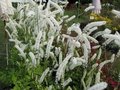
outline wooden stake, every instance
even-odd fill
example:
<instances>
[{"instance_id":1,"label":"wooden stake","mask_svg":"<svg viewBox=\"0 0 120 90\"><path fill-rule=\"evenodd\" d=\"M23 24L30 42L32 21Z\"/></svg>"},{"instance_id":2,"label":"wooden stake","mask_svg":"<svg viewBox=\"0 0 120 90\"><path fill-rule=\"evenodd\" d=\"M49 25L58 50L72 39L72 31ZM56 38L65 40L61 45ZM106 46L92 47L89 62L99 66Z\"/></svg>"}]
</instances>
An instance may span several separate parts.
<instances>
[{"instance_id":1,"label":"wooden stake","mask_svg":"<svg viewBox=\"0 0 120 90\"><path fill-rule=\"evenodd\" d=\"M9 64L9 60L8 49L8 36L5 30L6 25L6 21L4 19L4 27L5 39L5 45L6 53L6 57L7 63L6 61L7 65Z\"/></svg>"}]
</instances>

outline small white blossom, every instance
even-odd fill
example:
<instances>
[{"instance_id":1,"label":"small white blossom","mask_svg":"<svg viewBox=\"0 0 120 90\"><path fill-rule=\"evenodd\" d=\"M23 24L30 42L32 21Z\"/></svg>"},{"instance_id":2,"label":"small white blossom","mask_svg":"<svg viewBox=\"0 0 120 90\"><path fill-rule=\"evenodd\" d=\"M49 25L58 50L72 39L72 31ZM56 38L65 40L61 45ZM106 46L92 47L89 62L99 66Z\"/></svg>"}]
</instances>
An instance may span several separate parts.
<instances>
[{"instance_id":1,"label":"small white blossom","mask_svg":"<svg viewBox=\"0 0 120 90\"><path fill-rule=\"evenodd\" d=\"M27 14L28 17L34 17L35 16L35 12L33 11L29 11Z\"/></svg>"},{"instance_id":2,"label":"small white blossom","mask_svg":"<svg viewBox=\"0 0 120 90\"><path fill-rule=\"evenodd\" d=\"M34 66L36 66L37 62L35 56L32 52L29 52L29 55L31 59L33 67Z\"/></svg>"},{"instance_id":3,"label":"small white blossom","mask_svg":"<svg viewBox=\"0 0 120 90\"><path fill-rule=\"evenodd\" d=\"M96 7L92 6L87 7L84 11L87 12L90 10L92 10Z\"/></svg>"},{"instance_id":4,"label":"small white blossom","mask_svg":"<svg viewBox=\"0 0 120 90\"><path fill-rule=\"evenodd\" d=\"M24 58L26 58L26 53L24 53L24 51L17 45L15 45L15 48L21 53L19 55L23 57Z\"/></svg>"},{"instance_id":5,"label":"small white blossom","mask_svg":"<svg viewBox=\"0 0 120 90\"><path fill-rule=\"evenodd\" d=\"M105 82L102 82L98 83L88 89L89 90L103 90L108 87L106 86L109 85Z\"/></svg>"},{"instance_id":6,"label":"small white blossom","mask_svg":"<svg viewBox=\"0 0 120 90\"><path fill-rule=\"evenodd\" d=\"M97 54L96 53L91 57L91 61L92 61L96 58Z\"/></svg>"},{"instance_id":7,"label":"small white blossom","mask_svg":"<svg viewBox=\"0 0 120 90\"><path fill-rule=\"evenodd\" d=\"M92 22L85 26L83 30L84 31L91 29L91 28L101 26L106 24L106 21L99 21L95 22Z\"/></svg>"},{"instance_id":8,"label":"small white blossom","mask_svg":"<svg viewBox=\"0 0 120 90\"><path fill-rule=\"evenodd\" d=\"M67 55L66 57L60 65L56 73L56 81L59 81L61 79L61 75L64 73L66 66L68 62L72 56L71 54Z\"/></svg>"},{"instance_id":9,"label":"small white blossom","mask_svg":"<svg viewBox=\"0 0 120 90\"><path fill-rule=\"evenodd\" d=\"M98 61L101 57L102 53L102 49L100 48L99 47L98 57L97 55L97 59Z\"/></svg>"},{"instance_id":10,"label":"small white blossom","mask_svg":"<svg viewBox=\"0 0 120 90\"><path fill-rule=\"evenodd\" d=\"M40 85L41 84L45 78L48 73L50 69L48 67L42 74L39 80Z\"/></svg>"},{"instance_id":11,"label":"small white blossom","mask_svg":"<svg viewBox=\"0 0 120 90\"><path fill-rule=\"evenodd\" d=\"M69 22L75 18L77 17L74 15L72 16L65 21L68 22Z\"/></svg>"},{"instance_id":12,"label":"small white blossom","mask_svg":"<svg viewBox=\"0 0 120 90\"><path fill-rule=\"evenodd\" d=\"M116 15L116 17L119 17L120 19L120 11L114 10L113 8L112 13Z\"/></svg>"},{"instance_id":13,"label":"small white blossom","mask_svg":"<svg viewBox=\"0 0 120 90\"><path fill-rule=\"evenodd\" d=\"M63 87L67 86L71 81L72 83L72 79L70 78L68 78L64 83L63 81L62 87Z\"/></svg>"}]
</instances>

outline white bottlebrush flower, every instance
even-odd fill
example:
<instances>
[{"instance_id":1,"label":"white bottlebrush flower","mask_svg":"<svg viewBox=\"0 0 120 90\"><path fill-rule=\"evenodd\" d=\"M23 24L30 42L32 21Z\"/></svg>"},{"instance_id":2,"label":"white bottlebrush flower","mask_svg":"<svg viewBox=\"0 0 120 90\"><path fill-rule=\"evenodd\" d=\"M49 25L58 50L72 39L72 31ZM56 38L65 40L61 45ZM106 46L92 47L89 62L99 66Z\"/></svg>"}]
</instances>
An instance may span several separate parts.
<instances>
[{"instance_id":1,"label":"white bottlebrush flower","mask_svg":"<svg viewBox=\"0 0 120 90\"><path fill-rule=\"evenodd\" d=\"M21 40L20 42L17 38L15 39L9 39L10 42L14 42L16 45L20 45L21 44ZM22 47L21 49L23 50Z\"/></svg>"},{"instance_id":2,"label":"white bottlebrush flower","mask_svg":"<svg viewBox=\"0 0 120 90\"><path fill-rule=\"evenodd\" d=\"M91 28L101 26L106 24L106 21L99 21L95 22L92 22L86 25L83 30L84 31L91 29Z\"/></svg>"},{"instance_id":3,"label":"white bottlebrush flower","mask_svg":"<svg viewBox=\"0 0 120 90\"><path fill-rule=\"evenodd\" d=\"M120 47L120 40L114 40L115 44L119 45Z\"/></svg>"},{"instance_id":4,"label":"white bottlebrush flower","mask_svg":"<svg viewBox=\"0 0 120 90\"><path fill-rule=\"evenodd\" d=\"M57 43L61 42L60 41L60 36L57 36Z\"/></svg>"},{"instance_id":5,"label":"white bottlebrush flower","mask_svg":"<svg viewBox=\"0 0 120 90\"><path fill-rule=\"evenodd\" d=\"M48 90L53 90L53 85L50 85L48 88Z\"/></svg>"},{"instance_id":6,"label":"white bottlebrush flower","mask_svg":"<svg viewBox=\"0 0 120 90\"><path fill-rule=\"evenodd\" d=\"M88 90L103 90L108 87L106 86L109 85L105 82L102 82L98 83L89 88Z\"/></svg>"},{"instance_id":7,"label":"white bottlebrush flower","mask_svg":"<svg viewBox=\"0 0 120 90\"><path fill-rule=\"evenodd\" d=\"M23 51L27 48L27 44L19 43L21 44L18 44L21 48Z\"/></svg>"},{"instance_id":8,"label":"white bottlebrush flower","mask_svg":"<svg viewBox=\"0 0 120 90\"><path fill-rule=\"evenodd\" d=\"M120 50L119 50L116 56L119 57L120 55Z\"/></svg>"},{"instance_id":9,"label":"white bottlebrush flower","mask_svg":"<svg viewBox=\"0 0 120 90\"><path fill-rule=\"evenodd\" d=\"M100 83L101 76L101 72L99 70L97 74L96 73L95 81L96 85L98 83Z\"/></svg>"},{"instance_id":10,"label":"white bottlebrush flower","mask_svg":"<svg viewBox=\"0 0 120 90\"><path fill-rule=\"evenodd\" d=\"M54 31L55 30L54 27L54 25L52 21L48 18L46 18L47 24L50 25L50 29L51 27Z\"/></svg>"},{"instance_id":11,"label":"white bottlebrush flower","mask_svg":"<svg viewBox=\"0 0 120 90\"><path fill-rule=\"evenodd\" d=\"M105 64L109 63L113 63L115 58L115 54L112 55L110 60L106 60L100 63L99 66L99 70L100 72L102 68Z\"/></svg>"},{"instance_id":12,"label":"white bottlebrush flower","mask_svg":"<svg viewBox=\"0 0 120 90\"><path fill-rule=\"evenodd\" d=\"M26 53L24 53L24 51L17 45L15 45L15 48L21 53L19 55L23 57L24 58L26 58Z\"/></svg>"},{"instance_id":13,"label":"white bottlebrush flower","mask_svg":"<svg viewBox=\"0 0 120 90\"><path fill-rule=\"evenodd\" d=\"M62 14L63 14L64 11L62 9L58 4L50 0L50 4L58 10L59 10L59 13Z\"/></svg>"},{"instance_id":14,"label":"white bottlebrush flower","mask_svg":"<svg viewBox=\"0 0 120 90\"><path fill-rule=\"evenodd\" d=\"M87 89L85 81L85 78L87 74L87 70L84 70L83 73L83 75L81 79L81 82L83 86L84 90L88 90Z\"/></svg>"},{"instance_id":15,"label":"white bottlebrush flower","mask_svg":"<svg viewBox=\"0 0 120 90\"><path fill-rule=\"evenodd\" d=\"M71 80L73 79L69 78L67 80L63 82L62 86L63 88L69 84L69 83L73 81Z\"/></svg>"},{"instance_id":16,"label":"white bottlebrush flower","mask_svg":"<svg viewBox=\"0 0 120 90\"><path fill-rule=\"evenodd\" d=\"M49 55L52 45L54 38L54 36L51 36L49 41L48 42L46 50L46 56L48 59Z\"/></svg>"},{"instance_id":17,"label":"white bottlebrush flower","mask_svg":"<svg viewBox=\"0 0 120 90\"><path fill-rule=\"evenodd\" d=\"M73 90L69 85L67 89L68 90Z\"/></svg>"},{"instance_id":18,"label":"white bottlebrush flower","mask_svg":"<svg viewBox=\"0 0 120 90\"><path fill-rule=\"evenodd\" d=\"M73 40L73 44L78 48L81 46L80 42Z\"/></svg>"},{"instance_id":19,"label":"white bottlebrush flower","mask_svg":"<svg viewBox=\"0 0 120 90\"><path fill-rule=\"evenodd\" d=\"M65 37L62 37L62 43L66 42L65 41Z\"/></svg>"},{"instance_id":20,"label":"white bottlebrush flower","mask_svg":"<svg viewBox=\"0 0 120 90\"><path fill-rule=\"evenodd\" d=\"M92 68L96 68L98 65L98 63L96 63L92 65Z\"/></svg>"},{"instance_id":21,"label":"white bottlebrush flower","mask_svg":"<svg viewBox=\"0 0 120 90\"><path fill-rule=\"evenodd\" d=\"M69 2L66 0L58 0L59 4L63 6L64 7L66 7L67 6ZM57 0L55 0L55 1L56 1Z\"/></svg>"},{"instance_id":22,"label":"white bottlebrush flower","mask_svg":"<svg viewBox=\"0 0 120 90\"><path fill-rule=\"evenodd\" d=\"M39 31L39 32L35 41L35 46L34 44L35 49L39 49L40 42L42 37L42 31Z\"/></svg>"},{"instance_id":23,"label":"white bottlebrush flower","mask_svg":"<svg viewBox=\"0 0 120 90\"><path fill-rule=\"evenodd\" d=\"M42 40L45 41L46 39L46 32L44 31L42 31Z\"/></svg>"},{"instance_id":24,"label":"white bottlebrush flower","mask_svg":"<svg viewBox=\"0 0 120 90\"><path fill-rule=\"evenodd\" d=\"M82 44L83 50L84 50L83 53L84 54L84 58L86 61L87 62L88 62L88 58L89 54L88 56L89 52L85 44Z\"/></svg>"},{"instance_id":25,"label":"white bottlebrush flower","mask_svg":"<svg viewBox=\"0 0 120 90\"><path fill-rule=\"evenodd\" d=\"M103 31L100 31L96 33L92 36L95 38L96 38L104 34Z\"/></svg>"},{"instance_id":26,"label":"white bottlebrush flower","mask_svg":"<svg viewBox=\"0 0 120 90\"><path fill-rule=\"evenodd\" d=\"M49 15L46 16L53 16L62 12L59 10L54 10L56 11L52 11Z\"/></svg>"},{"instance_id":27,"label":"white bottlebrush flower","mask_svg":"<svg viewBox=\"0 0 120 90\"><path fill-rule=\"evenodd\" d=\"M83 65L82 64L82 62L78 62L77 64L72 64L69 66L70 70L73 70L75 67Z\"/></svg>"},{"instance_id":28,"label":"white bottlebrush flower","mask_svg":"<svg viewBox=\"0 0 120 90\"><path fill-rule=\"evenodd\" d=\"M12 33L17 34L17 30L15 22L16 24L16 21L15 20L9 19L9 23L6 24L7 27L13 31ZM13 34L11 34L11 35L12 35Z\"/></svg>"},{"instance_id":29,"label":"white bottlebrush flower","mask_svg":"<svg viewBox=\"0 0 120 90\"><path fill-rule=\"evenodd\" d=\"M63 56L62 55L62 51L60 51L59 56L59 66L62 62Z\"/></svg>"},{"instance_id":30,"label":"white bottlebrush flower","mask_svg":"<svg viewBox=\"0 0 120 90\"><path fill-rule=\"evenodd\" d=\"M62 28L63 19L61 19L57 22L61 25Z\"/></svg>"},{"instance_id":31,"label":"white bottlebrush flower","mask_svg":"<svg viewBox=\"0 0 120 90\"><path fill-rule=\"evenodd\" d=\"M106 60L100 63L99 66L98 73L96 74L95 83L99 83L100 81L100 77L101 79L100 75L101 77L101 70L103 67L105 65L109 63L112 63L114 61L115 55L113 54L110 60Z\"/></svg>"},{"instance_id":32,"label":"white bottlebrush flower","mask_svg":"<svg viewBox=\"0 0 120 90\"><path fill-rule=\"evenodd\" d=\"M35 16L35 12L34 11L30 11L27 13L27 17L34 17Z\"/></svg>"},{"instance_id":33,"label":"white bottlebrush flower","mask_svg":"<svg viewBox=\"0 0 120 90\"><path fill-rule=\"evenodd\" d=\"M98 61L101 57L102 53L102 49L100 48L99 47L98 57L97 55L97 59Z\"/></svg>"},{"instance_id":34,"label":"white bottlebrush flower","mask_svg":"<svg viewBox=\"0 0 120 90\"><path fill-rule=\"evenodd\" d=\"M53 52L50 52L49 54L52 59L56 61L57 60Z\"/></svg>"},{"instance_id":35,"label":"white bottlebrush flower","mask_svg":"<svg viewBox=\"0 0 120 90\"><path fill-rule=\"evenodd\" d=\"M33 67L34 66L35 67L37 63L35 55L31 52L29 52L29 55L31 59Z\"/></svg>"},{"instance_id":36,"label":"white bottlebrush flower","mask_svg":"<svg viewBox=\"0 0 120 90\"><path fill-rule=\"evenodd\" d=\"M116 35L120 35L120 34L117 30L115 34Z\"/></svg>"},{"instance_id":37,"label":"white bottlebrush flower","mask_svg":"<svg viewBox=\"0 0 120 90\"><path fill-rule=\"evenodd\" d=\"M93 35L94 38L96 38L100 36L104 36L106 34L110 34L111 33L111 29L110 31L107 27L104 31L100 31Z\"/></svg>"},{"instance_id":38,"label":"white bottlebrush flower","mask_svg":"<svg viewBox=\"0 0 120 90\"><path fill-rule=\"evenodd\" d=\"M69 17L70 16L66 15L61 18L64 19L65 19Z\"/></svg>"},{"instance_id":39,"label":"white bottlebrush flower","mask_svg":"<svg viewBox=\"0 0 120 90\"><path fill-rule=\"evenodd\" d=\"M74 38L70 36L65 34L62 34L63 38L68 38L66 39L72 40Z\"/></svg>"},{"instance_id":40,"label":"white bottlebrush flower","mask_svg":"<svg viewBox=\"0 0 120 90\"><path fill-rule=\"evenodd\" d=\"M87 12L90 10L92 10L96 7L92 6L87 7L84 11Z\"/></svg>"},{"instance_id":41,"label":"white bottlebrush flower","mask_svg":"<svg viewBox=\"0 0 120 90\"><path fill-rule=\"evenodd\" d=\"M52 16L51 15L50 19L58 29L58 31L60 27L58 26L60 26L56 19Z\"/></svg>"},{"instance_id":42,"label":"white bottlebrush flower","mask_svg":"<svg viewBox=\"0 0 120 90\"><path fill-rule=\"evenodd\" d=\"M68 53L67 51L68 54L71 53L73 54L76 46L75 43L77 41L69 39L68 40L67 42L68 46Z\"/></svg>"},{"instance_id":43,"label":"white bottlebrush flower","mask_svg":"<svg viewBox=\"0 0 120 90\"><path fill-rule=\"evenodd\" d=\"M61 50L61 48L59 47L55 47L55 55L58 56Z\"/></svg>"},{"instance_id":44,"label":"white bottlebrush flower","mask_svg":"<svg viewBox=\"0 0 120 90\"><path fill-rule=\"evenodd\" d=\"M69 22L75 18L77 17L74 15L72 16L65 21L68 22Z\"/></svg>"},{"instance_id":45,"label":"white bottlebrush flower","mask_svg":"<svg viewBox=\"0 0 120 90\"><path fill-rule=\"evenodd\" d=\"M74 57L72 58L71 59L71 60L69 64L70 66L69 65L70 70L73 70L75 67L80 66L81 66L81 65L86 63L86 60L85 60L80 57L81 58Z\"/></svg>"},{"instance_id":46,"label":"white bottlebrush flower","mask_svg":"<svg viewBox=\"0 0 120 90\"><path fill-rule=\"evenodd\" d=\"M102 44L105 46L109 44L109 43L113 41L113 39L108 39Z\"/></svg>"},{"instance_id":47,"label":"white bottlebrush flower","mask_svg":"<svg viewBox=\"0 0 120 90\"><path fill-rule=\"evenodd\" d=\"M80 28L80 23L74 24L76 23L72 24L72 26L68 28L67 33L67 34L71 34L71 31L75 31L79 36L82 34L82 30Z\"/></svg>"},{"instance_id":48,"label":"white bottlebrush flower","mask_svg":"<svg viewBox=\"0 0 120 90\"><path fill-rule=\"evenodd\" d=\"M104 34L103 37L106 38L115 39L116 40L120 40L120 35L107 34Z\"/></svg>"},{"instance_id":49,"label":"white bottlebrush flower","mask_svg":"<svg viewBox=\"0 0 120 90\"><path fill-rule=\"evenodd\" d=\"M12 38L12 37L10 33L6 28L5 30L8 35L11 40Z\"/></svg>"},{"instance_id":50,"label":"white bottlebrush flower","mask_svg":"<svg viewBox=\"0 0 120 90\"><path fill-rule=\"evenodd\" d=\"M95 27L91 28L88 30L84 32L88 33L86 34L89 35L94 31L98 29L98 27Z\"/></svg>"},{"instance_id":51,"label":"white bottlebrush flower","mask_svg":"<svg viewBox=\"0 0 120 90\"><path fill-rule=\"evenodd\" d=\"M91 61L92 61L96 58L97 54L96 53L91 57Z\"/></svg>"},{"instance_id":52,"label":"white bottlebrush flower","mask_svg":"<svg viewBox=\"0 0 120 90\"><path fill-rule=\"evenodd\" d=\"M113 8L112 13L116 15L116 17L119 17L120 19L120 11L114 10Z\"/></svg>"},{"instance_id":53,"label":"white bottlebrush flower","mask_svg":"<svg viewBox=\"0 0 120 90\"><path fill-rule=\"evenodd\" d=\"M74 56L71 60L73 64L77 64L77 60Z\"/></svg>"},{"instance_id":54,"label":"white bottlebrush flower","mask_svg":"<svg viewBox=\"0 0 120 90\"><path fill-rule=\"evenodd\" d=\"M50 70L48 67L42 74L38 82L41 84Z\"/></svg>"},{"instance_id":55,"label":"white bottlebrush flower","mask_svg":"<svg viewBox=\"0 0 120 90\"><path fill-rule=\"evenodd\" d=\"M93 46L92 49L96 49L100 48L100 45L95 45L97 46Z\"/></svg>"},{"instance_id":56,"label":"white bottlebrush flower","mask_svg":"<svg viewBox=\"0 0 120 90\"><path fill-rule=\"evenodd\" d=\"M40 54L40 57L43 58L45 53L43 49L41 48L39 48L39 53L37 54Z\"/></svg>"},{"instance_id":57,"label":"white bottlebrush flower","mask_svg":"<svg viewBox=\"0 0 120 90\"><path fill-rule=\"evenodd\" d=\"M102 32L105 34L110 34L111 32L111 30L107 28Z\"/></svg>"},{"instance_id":58,"label":"white bottlebrush flower","mask_svg":"<svg viewBox=\"0 0 120 90\"><path fill-rule=\"evenodd\" d=\"M115 34L106 34L102 35L103 37L103 38L107 39L103 44L103 45L107 45L108 44L114 40L115 43L120 46L120 42L119 44L120 40L120 35L117 31Z\"/></svg>"},{"instance_id":59,"label":"white bottlebrush flower","mask_svg":"<svg viewBox=\"0 0 120 90\"><path fill-rule=\"evenodd\" d=\"M69 53L73 53L75 48L75 47L80 48L81 45L79 41L74 40L70 39L69 38L67 42L68 44L68 48L69 46L68 51Z\"/></svg>"},{"instance_id":60,"label":"white bottlebrush flower","mask_svg":"<svg viewBox=\"0 0 120 90\"><path fill-rule=\"evenodd\" d=\"M59 81L60 80L62 75L64 72L66 68L66 66L68 62L72 56L70 53L69 56L68 54L60 65L56 73L56 81Z\"/></svg>"},{"instance_id":61,"label":"white bottlebrush flower","mask_svg":"<svg viewBox=\"0 0 120 90\"><path fill-rule=\"evenodd\" d=\"M94 37L88 36L87 37L88 39L97 44L98 42Z\"/></svg>"},{"instance_id":62,"label":"white bottlebrush flower","mask_svg":"<svg viewBox=\"0 0 120 90\"><path fill-rule=\"evenodd\" d=\"M81 42L82 40L86 46L86 47L91 53L91 48L90 41L88 39L89 37L85 34L82 34L81 40L82 38ZM88 37L88 38L87 38L87 37Z\"/></svg>"}]
</instances>

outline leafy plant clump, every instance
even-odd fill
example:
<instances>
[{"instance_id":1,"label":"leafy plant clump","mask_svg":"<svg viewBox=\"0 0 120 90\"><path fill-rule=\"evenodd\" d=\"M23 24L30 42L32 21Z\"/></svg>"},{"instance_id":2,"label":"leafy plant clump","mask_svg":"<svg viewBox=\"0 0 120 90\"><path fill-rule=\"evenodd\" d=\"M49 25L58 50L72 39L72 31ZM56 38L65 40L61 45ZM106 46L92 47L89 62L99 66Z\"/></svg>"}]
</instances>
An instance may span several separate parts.
<instances>
[{"instance_id":1,"label":"leafy plant clump","mask_svg":"<svg viewBox=\"0 0 120 90\"><path fill-rule=\"evenodd\" d=\"M6 31L9 36L9 41L14 43L14 47L11 52L11 58L10 58L8 67L10 67L8 70L8 76L10 76L9 80L13 90L28 90L32 89L37 90L98 90L96 89L102 90L107 87L107 83L102 79L102 68L103 68L105 64L114 62L115 54L111 55L111 57L106 60L101 57L102 53L102 47L96 39L101 34L97 34L93 36L89 36L93 31L97 30L98 27L106 24L106 22L104 21L92 22L87 25L81 30L79 22L78 24L74 24L69 27L66 28L66 33L61 33L64 26L68 22L72 20L75 16L70 17L64 16L64 11L62 7L56 3L50 0L49 0L47 4L45 4L41 2L38 4L31 0L29 3L23 4L19 4L16 10L16 13L14 17L9 19L9 21L6 25ZM109 33L105 31L104 35L102 36L105 38L109 38L110 33ZM71 34L73 31L77 35L73 37Z\"/></svg>"}]
</instances>

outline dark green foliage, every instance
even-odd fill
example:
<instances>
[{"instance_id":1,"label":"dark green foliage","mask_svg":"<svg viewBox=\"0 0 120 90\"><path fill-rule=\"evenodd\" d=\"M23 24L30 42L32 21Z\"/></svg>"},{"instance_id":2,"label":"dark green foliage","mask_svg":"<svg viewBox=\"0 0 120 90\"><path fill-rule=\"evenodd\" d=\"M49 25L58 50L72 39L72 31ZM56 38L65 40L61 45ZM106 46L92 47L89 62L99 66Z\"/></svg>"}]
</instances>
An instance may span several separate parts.
<instances>
[{"instance_id":1,"label":"dark green foliage","mask_svg":"<svg viewBox=\"0 0 120 90\"><path fill-rule=\"evenodd\" d=\"M119 10L120 10L120 5L119 7L120 3L120 0L102 0L102 3L109 3L114 6L113 7L113 8Z\"/></svg>"},{"instance_id":2,"label":"dark green foliage","mask_svg":"<svg viewBox=\"0 0 120 90\"><path fill-rule=\"evenodd\" d=\"M87 2L87 4L93 1L91 0L68 0L68 2L72 4L78 1L79 2L82 4L86 4Z\"/></svg>"},{"instance_id":3,"label":"dark green foliage","mask_svg":"<svg viewBox=\"0 0 120 90\"><path fill-rule=\"evenodd\" d=\"M120 10L120 0L113 0L113 4L115 9Z\"/></svg>"},{"instance_id":4,"label":"dark green foliage","mask_svg":"<svg viewBox=\"0 0 120 90\"><path fill-rule=\"evenodd\" d=\"M92 2L92 0L80 0L81 4L87 4Z\"/></svg>"},{"instance_id":5,"label":"dark green foliage","mask_svg":"<svg viewBox=\"0 0 120 90\"><path fill-rule=\"evenodd\" d=\"M77 90L82 90L84 88L79 86L81 86L81 78L83 74L83 72L80 72L84 69L81 67L77 67L79 68L75 68L74 70L71 70L68 72L67 73L65 76L65 77L67 80L69 76L70 77L73 79L73 82L72 82L68 85L72 87L72 88L76 87ZM77 78L76 79L76 77L77 77Z\"/></svg>"}]
</instances>

